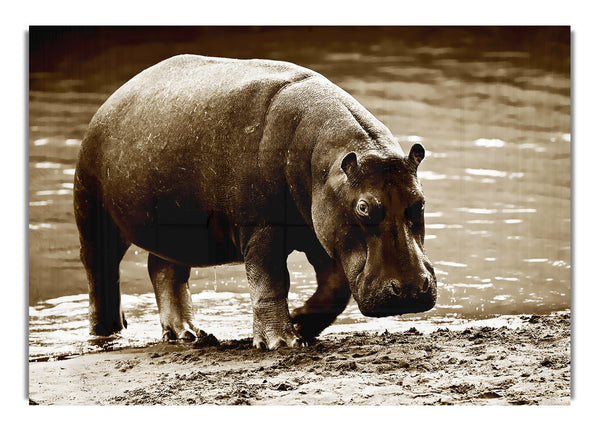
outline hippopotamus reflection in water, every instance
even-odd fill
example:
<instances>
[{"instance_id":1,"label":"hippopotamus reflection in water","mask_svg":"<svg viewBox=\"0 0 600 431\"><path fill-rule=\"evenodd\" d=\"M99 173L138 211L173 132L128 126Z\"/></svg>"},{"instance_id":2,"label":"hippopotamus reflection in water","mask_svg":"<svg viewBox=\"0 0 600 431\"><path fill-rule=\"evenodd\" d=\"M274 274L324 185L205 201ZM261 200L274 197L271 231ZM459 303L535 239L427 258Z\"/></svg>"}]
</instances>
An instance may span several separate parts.
<instances>
[{"instance_id":1,"label":"hippopotamus reflection in water","mask_svg":"<svg viewBox=\"0 0 600 431\"><path fill-rule=\"evenodd\" d=\"M171 339L194 339L199 332L195 326L188 283L190 267L239 262L245 263L253 310L253 345L267 349L303 345L333 322L353 296L364 316L385 316L427 311L436 301L436 280L431 263L424 253L424 197L415 171L426 153L420 144L413 145L407 157L388 129L352 97L318 73L289 63L264 60L239 60L182 55L164 61L138 74L114 93L94 115L82 143L74 181L74 209L81 242L81 258L89 280L89 313L91 333L103 336L117 332L127 325L120 308L119 264L130 243L149 251L148 270L156 295L164 337ZM287 299L290 281L285 259L294 249L305 253L316 272L318 287L311 299L290 314Z\"/></svg>"}]
</instances>

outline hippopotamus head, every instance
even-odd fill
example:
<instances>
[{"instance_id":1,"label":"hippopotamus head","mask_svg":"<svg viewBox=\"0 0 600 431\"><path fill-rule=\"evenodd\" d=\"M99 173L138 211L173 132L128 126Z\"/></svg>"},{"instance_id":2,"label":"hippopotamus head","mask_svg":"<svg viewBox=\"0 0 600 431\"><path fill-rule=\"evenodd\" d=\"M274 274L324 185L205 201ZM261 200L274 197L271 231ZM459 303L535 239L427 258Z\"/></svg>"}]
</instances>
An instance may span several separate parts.
<instances>
[{"instance_id":1,"label":"hippopotamus head","mask_svg":"<svg viewBox=\"0 0 600 431\"><path fill-rule=\"evenodd\" d=\"M425 155L425 149L419 144L414 144L407 156L391 152L371 151L363 153L349 152L340 155L328 173L323 187L313 194L312 213L315 230L320 241L330 256L341 263L353 295L362 313L367 316L377 317L429 310L435 305L437 292L436 277L431 263L424 253L424 197L417 175L417 168Z\"/></svg>"}]
</instances>

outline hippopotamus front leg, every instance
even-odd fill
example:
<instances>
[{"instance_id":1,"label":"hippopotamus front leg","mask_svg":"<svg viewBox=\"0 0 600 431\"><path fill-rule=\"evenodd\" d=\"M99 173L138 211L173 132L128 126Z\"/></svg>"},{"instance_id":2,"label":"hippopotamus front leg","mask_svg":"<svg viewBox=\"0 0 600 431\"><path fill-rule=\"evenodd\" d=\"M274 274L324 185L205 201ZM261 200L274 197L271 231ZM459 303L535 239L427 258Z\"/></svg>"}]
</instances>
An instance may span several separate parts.
<instances>
[{"instance_id":1,"label":"hippopotamus front leg","mask_svg":"<svg viewBox=\"0 0 600 431\"><path fill-rule=\"evenodd\" d=\"M315 269L318 286L317 290L306 302L303 306L294 310L292 314L292 321L296 330L303 339L310 340L317 336L320 332L331 324L347 305L351 294L347 279L339 262L333 260L320 248L306 252L308 260Z\"/></svg>"},{"instance_id":2,"label":"hippopotamus front leg","mask_svg":"<svg viewBox=\"0 0 600 431\"><path fill-rule=\"evenodd\" d=\"M193 341L197 338L198 330L193 323L193 313L192 302L188 284L190 273L190 268L166 261L150 253L148 259L148 270L154 289L159 311L163 334L163 339L168 340L180 339Z\"/></svg>"},{"instance_id":3,"label":"hippopotamus front leg","mask_svg":"<svg viewBox=\"0 0 600 431\"><path fill-rule=\"evenodd\" d=\"M245 248L244 258L251 296L253 311L253 346L259 348L266 348L270 350L283 346L295 347L305 345L293 328L289 312L287 299L290 281L286 263L287 253L285 249L285 243L282 227L277 227L266 226L254 229Z\"/></svg>"}]
</instances>

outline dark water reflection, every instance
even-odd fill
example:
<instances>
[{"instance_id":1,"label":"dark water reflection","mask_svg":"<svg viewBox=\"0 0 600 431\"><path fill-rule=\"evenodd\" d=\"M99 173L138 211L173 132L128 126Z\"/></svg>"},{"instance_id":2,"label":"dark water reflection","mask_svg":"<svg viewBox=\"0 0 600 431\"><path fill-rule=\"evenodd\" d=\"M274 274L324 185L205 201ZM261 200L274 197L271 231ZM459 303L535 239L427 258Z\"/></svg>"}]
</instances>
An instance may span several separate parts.
<instances>
[{"instance_id":1,"label":"dark water reflection","mask_svg":"<svg viewBox=\"0 0 600 431\"><path fill-rule=\"evenodd\" d=\"M430 312L401 318L369 319L362 317L353 303L339 319L337 328L348 328L357 323L380 328L393 327L414 318L427 319L486 318L499 314L545 312L570 308L570 90L568 29L361 29L251 29L199 29L136 31L116 28L63 33L31 30L29 125L29 261L30 349L32 356L87 348L85 274L78 258L78 239L72 212L72 188L74 166L83 133L93 113L116 88L145 67L179 52L247 58L254 57L289 60L320 72L354 96L391 129L407 151L413 141L421 141L429 152L419 171L426 197L426 249L435 266L439 284L439 304ZM200 325L222 338L250 336L251 314L243 266L194 269L190 281ZM132 246L122 265L122 293L130 327L122 340L123 345L146 341L160 336L157 311L146 269L146 253ZM290 305L299 306L314 290L315 278L303 255L295 252L289 260L292 283Z\"/></svg>"}]
</instances>

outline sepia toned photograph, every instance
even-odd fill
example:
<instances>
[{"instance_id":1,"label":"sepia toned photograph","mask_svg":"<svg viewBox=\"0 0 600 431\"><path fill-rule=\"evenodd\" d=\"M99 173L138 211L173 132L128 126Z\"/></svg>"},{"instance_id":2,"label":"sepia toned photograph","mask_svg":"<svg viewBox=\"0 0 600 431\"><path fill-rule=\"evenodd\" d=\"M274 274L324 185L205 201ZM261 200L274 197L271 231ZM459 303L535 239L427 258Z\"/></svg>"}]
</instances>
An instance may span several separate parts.
<instances>
[{"instance_id":1,"label":"sepia toned photograph","mask_svg":"<svg viewBox=\"0 0 600 431\"><path fill-rule=\"evenodd\" d=\"M30 405L364 405L368 406L461 405L568 405L571 401L571 197L571 28L567 26L30 26L28 30L28 391Z\"/></svg>"}]
</instances>

